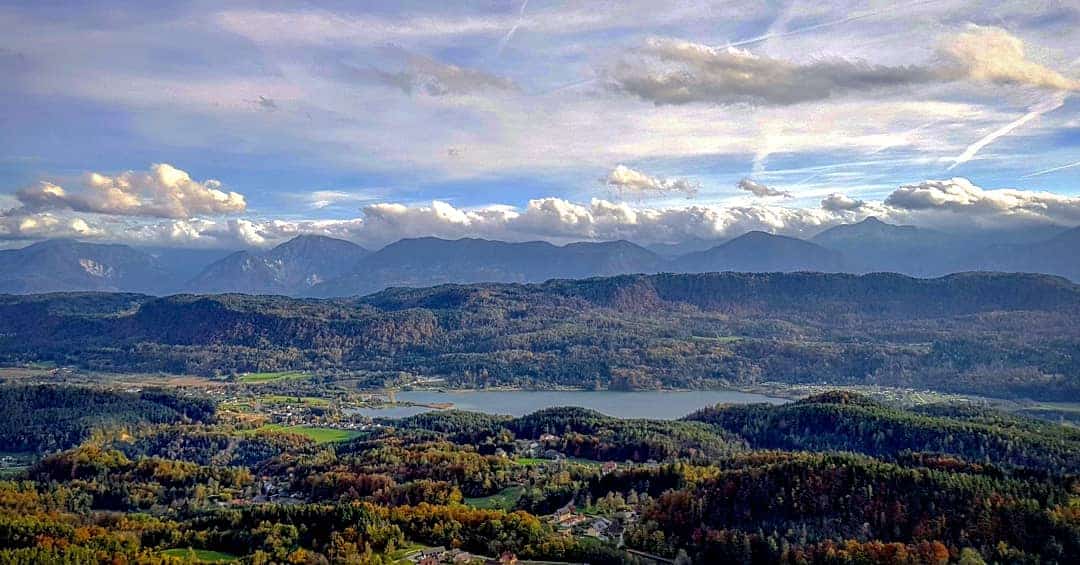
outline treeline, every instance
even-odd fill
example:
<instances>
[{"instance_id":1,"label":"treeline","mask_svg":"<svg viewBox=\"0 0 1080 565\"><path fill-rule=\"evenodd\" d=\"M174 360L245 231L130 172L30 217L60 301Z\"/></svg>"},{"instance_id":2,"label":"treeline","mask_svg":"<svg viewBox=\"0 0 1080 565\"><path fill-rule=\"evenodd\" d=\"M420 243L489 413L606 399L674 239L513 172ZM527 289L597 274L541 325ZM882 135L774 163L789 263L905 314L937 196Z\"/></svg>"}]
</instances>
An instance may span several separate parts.
<instances>
[{"instance_id":1,"label":"treeline","mask_svg":"<svg viewBox=\"0 0 1080 565\"><path fill-rule=\"evenodd\" d=\"M105 427L120 428L179 422L208 422L214 420L216 407L213 402L200 398L179 396L171 392L150 390L137 393L109 391L80 387L38 385L34 386L0 386L0 405L3 411L0 428L0 451L22 452L26 451L45 452L72 447L87 439L95 430Z\"/></svg>"},{"instance_id":2,"label":"treeline","mask_svg":"<svg viewBox=\"0 0 1080 565\"><path fill-rule=\"evenodd\" d=\"M1080 399L1080 288L1059 278L1035 275L975 273L932 279L914 279L898 275L780 274L715 273L694 275L625 276L527 285L449 285L425 289L395 289L359 299L313 300L241 295L150 297L136 295L68 294L20 297L0 296L0 363L47 361L109 371L154 371L224 375L240 372L303 369L322 373L413 374L444 377L453 386L573 386L593 389L704 388L771 379L792 383L881 384L1035 399Z\"/></svg>"},{"instance_id":3,"label":"treeline","mask_svg":"<svg viewBox=\"0 0 1080 565\"><path fill-rule=\"evenodd\" d=\"M764 465L725 470L690 487L664 492L645 509L641 522L627 533L628 545L669 556L685 550L699 563L740 562L747 563L798 562L800 557L820 561L827 556L820 553L823 546L837 551L833 562L859 562L862 554L871 562L946 562L958 558L966 547L991 560L1065 563L1080 553L1080 521L1070 502L1072 495L1067 488L1021 481L919 468L906 468L852 455L781 455ZM845 550L845 540L876 540L872 543L856 542Z\"/></svg>"},{"instance_id":4,"label":"treeline","mask_svg":"<svg viewBox=\"0 0 1080 565\"><path fill-rule=\"evenodd\" d=\"M853 451L881 458L894 459L906 453L925 452L952 454L973 463L1001 466L1024 467L1062 474L1076 472L1080 467L1080 430L1001 413L996 411L958 406L930 406L907 410L887 406L857 394L833 392L782 405L723 405L704 409L688 416L685 420L709 423L743 438L752 448L818 451Z\"/></svg>"}]
</instances>

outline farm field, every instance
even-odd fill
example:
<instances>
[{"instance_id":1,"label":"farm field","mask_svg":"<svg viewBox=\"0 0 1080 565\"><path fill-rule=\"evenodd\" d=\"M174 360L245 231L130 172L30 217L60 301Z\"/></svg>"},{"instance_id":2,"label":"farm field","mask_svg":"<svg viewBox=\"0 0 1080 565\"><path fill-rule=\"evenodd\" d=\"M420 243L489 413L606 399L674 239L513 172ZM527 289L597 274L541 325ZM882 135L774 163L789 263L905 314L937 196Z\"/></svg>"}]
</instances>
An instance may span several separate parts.
<instances>
[{"instance_id":1,"label":"farm field","mask_svg":"<svg viewBox=\"0 0 1080 565\"><path fill-rule=\"evenodd\" d=\"M524 491L523 487L517 486L512 486L490 496L473 498L465 498L464 502L468 505L476 508L485 509L513 510L516 506Z\"/></svg>"},{"instance_id":2,"label":"farm field","mask_svg":"<svg viewBox=\"0 0 1080 565\"><path fill-rule=\"evenodd\" d=\"M266 430L281 431L295 433L305 436L319 443L335 443L347 441L361 435L357 431L332 428L299 425L297 426L286 426L275 424L268 424L258 429Z\"/></svg>"},{"instance_id":3,"label":"farm field","mask_svg":"<svg viewBox=\"0 0 1080 565\"><path fill-rule=\"evenodd\" d=\"M295 380L307 378L311 376L310 374L302 371L280 371L278 372L266 372L246 373L239 376L238 381L242 383L251 384L257 384L275 382L287 380Z\"/></svg>"}]
</instances>

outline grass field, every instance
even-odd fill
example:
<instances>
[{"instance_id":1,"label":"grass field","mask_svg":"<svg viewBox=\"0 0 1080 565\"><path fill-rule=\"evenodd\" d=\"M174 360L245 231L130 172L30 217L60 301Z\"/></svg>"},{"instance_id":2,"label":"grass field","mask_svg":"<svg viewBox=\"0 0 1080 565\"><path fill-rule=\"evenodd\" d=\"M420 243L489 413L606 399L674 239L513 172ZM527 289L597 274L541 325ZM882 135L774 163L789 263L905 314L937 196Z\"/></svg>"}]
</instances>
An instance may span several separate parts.
<instances>
[{"instance_id":1,"label":"grass field","mask_svg":"<svg viewBox=\"0 0 1080 565\"><path fill-rule=\"evenodd\" d=\"M348 441L360 435L359 431L307 426L284 426L276 424L268 424L258 429L267 430L282 431L299 434L309 438L318 443L328 443Z\"/></svg>"},{"instance_id":2,"label":"grass field","mask_svg":"<svg viewBox=\"0 0 1080 565\"><path fill-rule=\"evenodd\" d=\"M195 549L194 551L196 562L209 563L231 562L238 560L237 556L227 553L211 550ZM176 548L162 551L162 555L181 558L186 558L190 556L191 550L184 548Z\"/></svg>"},{"instance_id":3,"label":"grass field","mask_svg":"<svg viewBox=\"0 0 1080 565\"><path fill-rule=\"evenodd\" d=\"M407 542L403 547L384 555L391 565L411 565L415 562L409 560L407 556L430 547L413 542Z\"/></svg>"},{"instance_id":4,"label":"grass field","mask_svg":"<svg viewBox=\"0 0 1080 565\"><path fill-rule=\"evenodd\" d=\"M311 376L309 373L298 371L286 371L282 372L269 372L249 373L243 374L238 377L239 382L251 384L257 384L287 380L291 380L307 378Z\"/></svg>"},{"instance_id":5,"label":"grass field","mask_svg":"<svg viewBox=\"0 0 1080 565\"><path fill-rule=\"evenodd\" d=\"M270 404L299 404L311 406L325 406L329 404L329 400L324 398L314 397L300 397L285 395L265 395L258 398L259 401Z\"/></svg>"},{"instance_id":6,"label":"grass field","mask_svg":"<svg viewBox=\"0 0 1080 565\"><path fill-rule=\"evenodd\" d=\"M569 457L565 460L569 463L572 463L592 467L599 467L603 465L602 461L587 459L575 457Z\"/></svg>"},{"instance_id":7,"label":"grass field","mask_svg":"<svg viewBox=\"0 0 1080 565\"><path fill-rule=\"evenodd\" d=\"M467 505L483 509L492 509L513 510L524 491L523 487L517 486L509 487L491 496L476 498L465 498L464 501Z\"/></svg>"},{"instance_id":8,"label":"grass field","mask_svg":"<svg viewBox=\"0 0 1080 565\"><path fill-rule=\"evenodd\" d=\"M523 457L519 457L513 460L516 463L523 466L534 466L544 464L552 461L548 459L539 458Z\"/></svg>"}]
</instances>

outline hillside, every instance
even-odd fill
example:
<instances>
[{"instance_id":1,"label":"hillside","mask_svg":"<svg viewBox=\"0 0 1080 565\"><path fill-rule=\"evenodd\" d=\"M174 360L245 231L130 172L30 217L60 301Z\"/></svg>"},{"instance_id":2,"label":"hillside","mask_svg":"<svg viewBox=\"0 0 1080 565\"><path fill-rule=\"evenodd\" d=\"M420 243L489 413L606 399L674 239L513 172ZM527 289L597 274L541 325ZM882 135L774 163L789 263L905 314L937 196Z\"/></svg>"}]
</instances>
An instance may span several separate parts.
<instances>
[{"instance_id":1,"label":"hillside","mask_svg":"<svg viewBox=\"0 0 1080 565\"><path fill-rule=\"evenodd\" d=\"M795 383L878 384L1044 399L1080 399L1080 361L1074 353L1080 344L1080 287L1057 277L972 273L935 279L916 279L898 275L760 274L639 275L530 284L447 285L422 289L394 289L357 299L305 300L271 296L185 295L167 297L79 294L0 298L0 362L49 361L98 369L214 373L308 369L334 374L362 373L378 380L403 372L447 378L454 386L577 386L622 389L669 387L709 387L769 380Z\"/></svg>"},{"instance_id":2,"label":"hillside","mask_svg":"<svg viewBox=\"0 0 1080 565\"><path fill-rule=\"evenodd\" d=\"M1042 272L1059 275L1075 281L1080 280L1080 228L1075 228L1059 234L1045 241L1015 245L1000 245L985 249L975 257L974 262L988 269L1005 271Z\"/></svg>"},{"instance_id":3,"label":"hillside","mask_svg":"<svg viewBox=\"0 0 1080 565\"><path fill-rule=\"evenodd\" d=\"M156 292L168 287L173 279L167 267L147 253L122 245L110 245L83 243L71 240L49 240L18 249L0 251L0 293L32 293L83 290Z\"/></svg>"}]
</instances>

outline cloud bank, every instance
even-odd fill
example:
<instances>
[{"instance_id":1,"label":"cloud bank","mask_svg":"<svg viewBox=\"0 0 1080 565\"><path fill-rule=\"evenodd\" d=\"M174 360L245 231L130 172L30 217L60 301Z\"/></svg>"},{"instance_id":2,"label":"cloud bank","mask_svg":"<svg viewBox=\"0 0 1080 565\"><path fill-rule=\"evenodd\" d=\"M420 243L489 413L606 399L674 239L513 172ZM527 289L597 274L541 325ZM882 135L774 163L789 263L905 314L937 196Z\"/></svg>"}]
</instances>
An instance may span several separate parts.
<instances>
[{"instance_id":1,"label":"cloud bank","mask_svg":"<svg viewBox=\"0 0 1080 565\"><path fill-rule=\"evenodd\" d=\"M1012 218L1060 223L1070 226L1080 223L1080 197L1066 196L1048 192L1041 192L1012 189L1000 189L988 190L980 188L963 177L943 180L929 180L918 183L901 186L887 197L883 204L896 209L913 212L928 211L941 211L987 218L1005 219Z\"/></svg>"},{"instance_id":2,"label":"cloud bank","mask_svg":"<svg viewBox=\"0 0 1080 565\"><path fill-rule=\"evenodd\" d=\"M542 239L558 243L585 240L628 240L640 243L672 243L691 240L719 240L755 230L808 238L825 228L875 215L885 221L941 228L1005 228L1037 224L1080 225L1080 197L1007 188L983 189L963 178L924 181L900 186L881 201L857 199L841 193L829 194L817 208L798 208L770 205L697 205L653 207L595 198L585 204L554 197L532 199L523 206L493 205L465 209L440 200L418 206L383 202L364 205L358 217L338 220L301 220L242 218L187 217L150 219L119 213L78 214L74 209L46 210L0 216L0 239L35 239L62 237L140 244L230 248L273 245L300 234L317 234L352 240L372 248L406 237L434 236L446 238L475 237L513 241Z\"/></svg>"}]
</instances>

